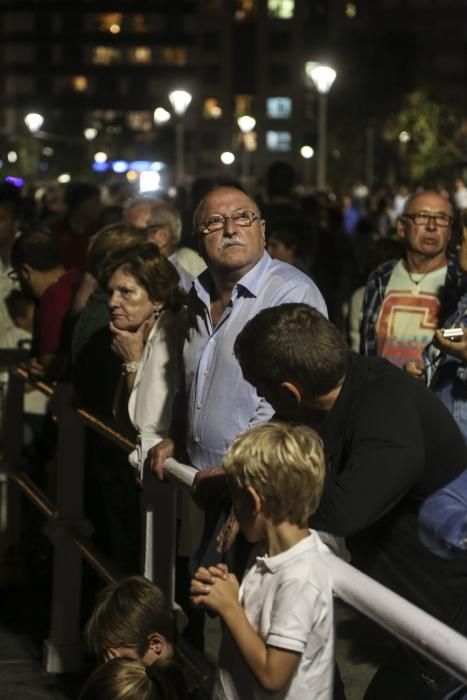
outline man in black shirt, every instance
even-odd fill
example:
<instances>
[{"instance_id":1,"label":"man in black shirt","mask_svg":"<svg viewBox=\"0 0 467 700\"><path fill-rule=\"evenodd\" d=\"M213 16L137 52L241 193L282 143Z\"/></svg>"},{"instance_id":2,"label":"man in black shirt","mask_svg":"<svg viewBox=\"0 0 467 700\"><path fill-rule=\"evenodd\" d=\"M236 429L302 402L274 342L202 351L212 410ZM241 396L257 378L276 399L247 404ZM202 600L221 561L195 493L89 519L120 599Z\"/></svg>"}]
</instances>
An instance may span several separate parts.
<instances>
[{"instance_id":1,"label":"man in black shirt","mask_svg":"<svg viewBox=\"0 0 467 700\"><path fill-rule=\"evenodd\" d=\"M328 473L320 506L310 523L312 527L345 537L355 566L434 616L463 633L467 633L467 563L444 560L435 556L422 545L417 536L417 518L420 505L426 497L456 477L467 467L467 450L464 439L453 418L441 402L419 381L382 359L361 357L351 352L337 329L316 310L304 304L286 304L261 312L247 324L236 340L235 348L244 376L284 419L305 423L317 429L323 439L328 463ZM450 685L449 678L430 663L399 653L377 672L364 700L441 698Z\"/></svg>"}]
</instances>

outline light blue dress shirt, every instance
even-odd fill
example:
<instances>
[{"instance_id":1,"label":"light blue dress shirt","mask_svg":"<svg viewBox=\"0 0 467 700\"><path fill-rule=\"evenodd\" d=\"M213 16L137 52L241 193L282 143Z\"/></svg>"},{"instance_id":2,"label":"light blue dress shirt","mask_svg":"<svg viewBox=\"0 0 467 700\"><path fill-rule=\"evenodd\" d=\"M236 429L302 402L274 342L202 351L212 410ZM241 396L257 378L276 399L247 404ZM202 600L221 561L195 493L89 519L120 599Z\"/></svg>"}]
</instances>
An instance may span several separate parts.
<instances>
[{"instance_id":1,"label":"light blue dress shirt","mask_svg":"<svg viewBox=\"0 0 467 700\"><path fill-rule=\"evenodd\" d=\"M229 446L237 435L254 424L268 421L274 413L272 407L258 396L254 388L244 379L233 349L236 337L248 321L262 309L290 302L300 302L309 304L327 316L327 309L320 291L311 279L291 265L273 259L265 251L263 257L233 288L231 300L216 327L213 327L210 311L213 282L207 270L195 279L189 298L190 323L188 335L184 348L185 379L188 402L188 422L187 447L191 464L199 469L220 465Z\"/></svg>"}]
</instances>

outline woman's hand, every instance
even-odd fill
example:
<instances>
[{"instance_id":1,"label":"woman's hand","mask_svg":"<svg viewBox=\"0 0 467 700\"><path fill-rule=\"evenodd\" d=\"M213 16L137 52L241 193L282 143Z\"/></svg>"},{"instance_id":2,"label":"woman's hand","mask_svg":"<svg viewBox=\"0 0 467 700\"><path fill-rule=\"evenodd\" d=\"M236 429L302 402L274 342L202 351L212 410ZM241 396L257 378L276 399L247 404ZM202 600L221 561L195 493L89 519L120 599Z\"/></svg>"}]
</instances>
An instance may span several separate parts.
<instances>
[{"instance_id":1,"label":"woman's hand","mask_svg":"<svg viewBox=\"0 0 467 700\"><path fill-rule=\"evenodd\" d=\"M115 327L112 321L110 323L110 330L113 336L111 347L114 352L121 358L124 363L139 361L142 356L145 342L150 325L150 321L146 320L135 332L131 331L121 330Z\"/></svg>"},{"instance_id":2,"label":"woman's hand","mask_svg":"<svg viewBox=\"0 0 467 700\"><path fill-rule=\"evenodd\" d=\"M151 448L148 453L148 458L150 461L150 466L151 470L160 480L164 480L164 467L165 461L173 456L175 448L174 441L170 438L165 438Z\"/></svg>"},{"instance_id":3,"label":"woman's hand","mask_svg":"<svg viewBox=\"0 0 467 700\"><path fill-rule=\"evenodd\" d=\"M443 337L443 329L436 329L434 337L433 344L442 351L459 359L463 362L467 364L467 327L462 327L463 333L461 340L453 341Z\"/></svg>"}]
</instances>

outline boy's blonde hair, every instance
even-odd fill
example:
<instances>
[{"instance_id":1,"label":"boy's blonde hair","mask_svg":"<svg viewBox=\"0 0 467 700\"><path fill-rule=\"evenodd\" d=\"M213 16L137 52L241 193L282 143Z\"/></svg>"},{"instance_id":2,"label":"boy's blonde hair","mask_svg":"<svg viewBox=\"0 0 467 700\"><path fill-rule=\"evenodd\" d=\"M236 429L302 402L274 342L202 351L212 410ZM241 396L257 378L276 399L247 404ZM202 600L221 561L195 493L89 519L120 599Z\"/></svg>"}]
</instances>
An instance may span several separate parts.
<instances>
[{"instance_id":1,"label":"boy's blonde hair","mask_svg":"<svg viewBox=\"0 0 467 700\"><path fill-rule=\"evenodd\" d=\"M318 507L323 488L325 473L325 461L322 442L316 432L307 426L299 425L295 426L278 422L272 422L255 426L238 436L231 445L224 460L224 468L227 474L229 485L242 489L251 486L257 491L264 504L264 511L275 525L285 521L305 528L309 517Z\"/></svg>"}]
</instances>

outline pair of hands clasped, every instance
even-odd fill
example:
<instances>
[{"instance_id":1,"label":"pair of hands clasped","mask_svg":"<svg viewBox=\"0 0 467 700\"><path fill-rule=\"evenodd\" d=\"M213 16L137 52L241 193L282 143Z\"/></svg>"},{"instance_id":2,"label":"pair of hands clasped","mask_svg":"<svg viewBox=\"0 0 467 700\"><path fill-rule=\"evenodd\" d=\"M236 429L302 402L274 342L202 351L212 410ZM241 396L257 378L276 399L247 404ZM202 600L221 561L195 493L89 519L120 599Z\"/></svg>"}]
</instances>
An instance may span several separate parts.
<instances>
[{"instance_id":1,"label":"pair of hands clasped","mask_svg":"<svg viewBox=\"0 0 467 700\"><path fill-rule=\"evenodd\" d=\"M228 608L236 607L240 605L238 596L239 590L239 584L235 575L229 572L228 568L225 564L221 563L208 568L202 567L198 568L191 583L190 592L190 599L193 605L206 607L222 616Z\"/></svg>"},{"instance_id":2,"label":"pair of hands clasped","mask_svg":"<svg viewBox=\"0 0 467 700\"><path fill-rule=\"evenodd\" d=\"M434 334L433 343L441 352L455 357L467 364L467 328L463 326L463 335L461 339L457 341L452 341L442 336L443 329L437 329ZM418 361L412 361L408 362L404 365L404 369L413 376L424 380L426 376L426 367L422 360Z\"/></svg>"}]
</instances>

